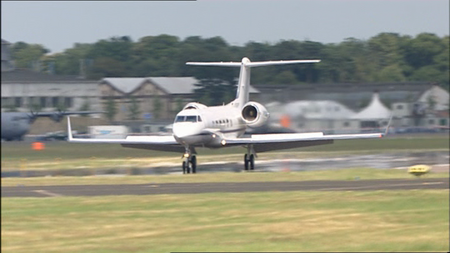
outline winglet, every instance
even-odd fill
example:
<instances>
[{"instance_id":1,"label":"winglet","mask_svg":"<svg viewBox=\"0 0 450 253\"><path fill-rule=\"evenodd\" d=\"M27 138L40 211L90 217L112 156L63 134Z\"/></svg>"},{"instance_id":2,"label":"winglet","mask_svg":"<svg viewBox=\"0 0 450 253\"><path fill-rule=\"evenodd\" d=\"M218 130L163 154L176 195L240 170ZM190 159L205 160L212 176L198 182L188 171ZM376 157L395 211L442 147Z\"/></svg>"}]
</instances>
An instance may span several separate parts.
<instances>
[{"instance_id":1,"label":"winglet","mask_svg":"<svg viewBox=\"0 0 450 253\"><path fill-rule=\"evenodd\" d=\"M392 112L390 117L384 133L384 137L385 136L388 134L389 128L391 125L392 120L393 116Z\"/></svg>"},{"instance_id":2,"label":"winglet","mask_svg":"<svg viewBox=\"0 0 450 253\"><path fill-rule=\"evenodd\" d=\"M73 140L72 132L71 127L70 118L71 117L67 116L67 124L68 130L67 128L68 136L68 140L69 142Z\"/></svg>"}]
</instances>

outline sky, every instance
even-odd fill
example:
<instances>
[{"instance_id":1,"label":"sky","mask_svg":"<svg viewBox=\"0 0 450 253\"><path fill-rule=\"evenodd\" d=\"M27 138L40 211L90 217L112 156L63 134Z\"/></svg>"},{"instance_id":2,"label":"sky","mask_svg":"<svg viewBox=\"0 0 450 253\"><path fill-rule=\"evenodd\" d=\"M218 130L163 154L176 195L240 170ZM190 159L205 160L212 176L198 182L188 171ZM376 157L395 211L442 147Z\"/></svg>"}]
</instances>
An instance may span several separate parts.
<instances>
[{"instance_id":1,"label":"sky","mask_svg":"<svg viewBox=\"0 0 450 253\"><path fill-rule=\"evenodd\" d=\"M12 43L21 41L34 44L41 44L53 53L62 52L77 43L92 43L115 36L130 36L134 42L143 37L165 34L177 36L182 40L190 36L199 36L206 38L220 36L231 45L242 46L251 41L274 44L283 40L309 40L324 43L339 43L350 37L366 40L382 32L390 32L413 36L423 32L433 33L441 37L449 34L449 0L199 0L195 1L1 1L1 38Z\"/></svg>"}]
</instances>

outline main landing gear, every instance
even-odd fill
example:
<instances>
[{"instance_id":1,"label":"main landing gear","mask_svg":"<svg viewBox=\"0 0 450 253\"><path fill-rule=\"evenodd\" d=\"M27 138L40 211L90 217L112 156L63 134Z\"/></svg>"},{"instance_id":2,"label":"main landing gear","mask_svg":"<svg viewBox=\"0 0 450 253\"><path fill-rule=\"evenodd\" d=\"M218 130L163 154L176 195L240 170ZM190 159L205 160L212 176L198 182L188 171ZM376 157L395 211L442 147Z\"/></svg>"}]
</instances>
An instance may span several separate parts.
<instances>
[{"instance_id":1,"label":"main landing gear","mask_svg":"<svg viewBox=\"0 0 450 253\"><path fill-rule=\"evenodd\" d=\"M197 164L196 157L195 155L191 154L191 150L187 148L185 153L183 156L184 161L182 163L183 174L188 174L192 173L195 174L196 172L196 168Z\"/></svg>"},{"instance_id":2,"label":"main landing gear","mask_svg":"<svg viewBox=\"0 0 450 253\"><path fill-rule=\"evenodd\" d=\"M253 148L253 145L248 145L247 148L247 152L244 156L244 168L246 171L250 170L254 170L254 160L256 156L256 154Z\"/></svg>"}]
</instances>

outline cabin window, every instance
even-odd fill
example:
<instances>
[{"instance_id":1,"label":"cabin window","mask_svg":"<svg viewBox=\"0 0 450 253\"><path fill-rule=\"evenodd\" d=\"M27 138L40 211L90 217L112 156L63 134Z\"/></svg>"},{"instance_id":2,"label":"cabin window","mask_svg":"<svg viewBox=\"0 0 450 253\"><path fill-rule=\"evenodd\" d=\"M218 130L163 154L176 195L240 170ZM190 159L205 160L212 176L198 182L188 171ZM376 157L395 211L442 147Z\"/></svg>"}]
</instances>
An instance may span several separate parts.
<instances>
[{"instance_id":1,"label":"cabin window","mask_svg":"<svg viewBox=\"0 0 450 253\"><path fill-rule=\"evenodd\" d=\"M177 116L175 122L181 122L185 121L185 116Z\"/></svg>"},{"instance_id":2,"label":"cabin window","mask_svg":"<svg viewBox=\"0 0 450 253\"><path fill-rule=\"evenodd\" d=\"M197 117L199 116L195 115L191 115L193 116L177 116L175 120L175 122L197 122Z\"/></svg>"},{"instance_id":3,"label":"cabin window","mask_svg":"<svg viewBox=\"0 0 450 253\"><path fill-rule=\"evenodd\" d=\"M198 116L198 122L202 122L202 120L200 116Z\"/></svg>"},{"instance_id":4,"label":"cabin window","mask_svg":"<svg viewBox=\"0 0 450 253\"><path fill-rule=\"evenodd\" d=\"M186 121L189 122L197 122L197 116L186 116Z\"/></svg>"}]
</instances>

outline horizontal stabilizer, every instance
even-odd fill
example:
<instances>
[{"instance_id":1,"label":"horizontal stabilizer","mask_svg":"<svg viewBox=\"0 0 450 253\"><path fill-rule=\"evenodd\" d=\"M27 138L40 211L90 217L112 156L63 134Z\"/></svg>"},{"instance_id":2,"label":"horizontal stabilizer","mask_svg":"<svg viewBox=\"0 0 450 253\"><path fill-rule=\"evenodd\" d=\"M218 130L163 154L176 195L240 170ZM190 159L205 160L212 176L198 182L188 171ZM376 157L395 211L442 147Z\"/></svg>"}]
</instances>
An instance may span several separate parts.
<instances>
[{"instance_id":1,"label":"horizontal stabilizer","mask_svg":"<svg viewBox=\"0 0 450 253\"><path fill-rule=\"evenodd\" d=\"M187 62L186 65L190 65L207 66L215 66L232 67L240 67L242 63L238 62Z\"/></svg>"},{"instance_id":2,"label":"horizontal stabilizer","mask_svg":"<svg viewBox=\"0 0 450 253\"><path fill-rule=\"evenodd\" d=\"M276 65L296 64L301 63L317 63L321 61L319 60L284 60L280 61L266 61L256 62L252 62L245 64L246 66L253 67L263 66Z\"/></svg>"},{"instance_id":3,"label":"horizontal stabilizer","mask_svg":"<svg viewBox=\"0 0 450 253\"><path fill-rule=\"evenodd\" d=\"M187 62L186 65L210 66L236 67L244 66L249 67L257 67L261 66L278 65L294 64L303 63L317 63L321 61L319 60L289 60L271 61L267 61L251 62L248 58L244 58L243 57L242 62Z\"/></svg>"}]
</instances>

